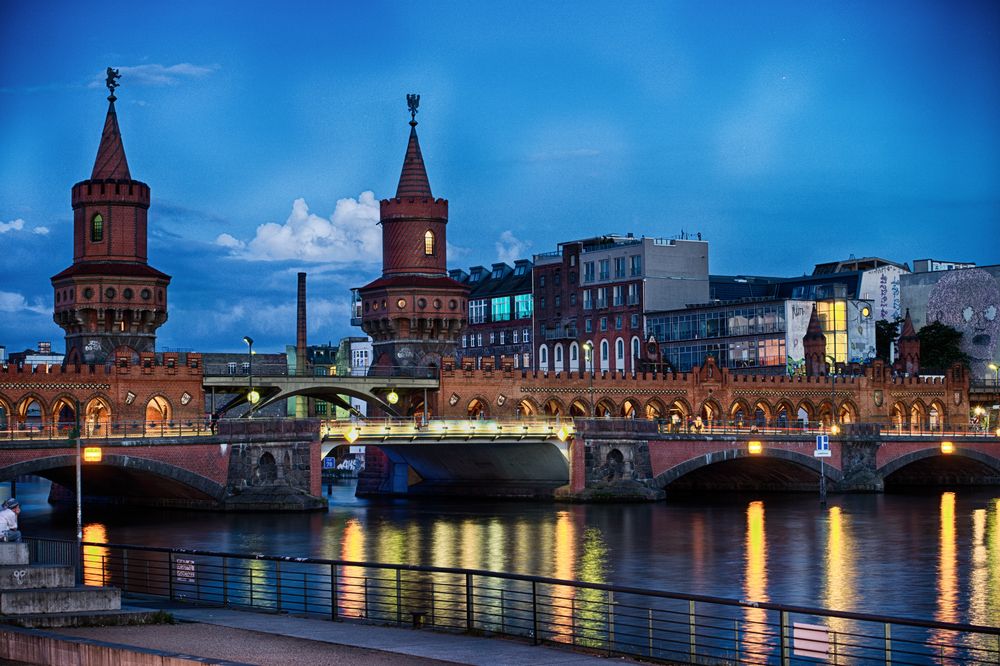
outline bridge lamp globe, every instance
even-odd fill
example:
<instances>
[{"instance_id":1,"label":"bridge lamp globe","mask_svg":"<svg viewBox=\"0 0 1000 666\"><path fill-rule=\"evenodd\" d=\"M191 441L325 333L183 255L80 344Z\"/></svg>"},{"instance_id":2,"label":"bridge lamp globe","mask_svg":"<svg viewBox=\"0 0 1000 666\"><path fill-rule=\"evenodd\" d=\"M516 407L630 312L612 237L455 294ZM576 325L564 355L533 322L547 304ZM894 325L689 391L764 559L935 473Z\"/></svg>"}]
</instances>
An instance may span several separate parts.
<instances>
[{"instance_id":1,"label":"bridge lamp globe","mask_svg":"<svg viewBox=\"0 0 1000 666\"><path fill-rule=\"evenodd\" d=\"M564 426L557 431L557 436L560 441L565 442L569 438L570 434L566 427Z\"/></svg>"},{"instance_id":2,"label":"bridge lamp globe","mask_svg":"<svg viewBox=\"0 0 1000 666\"><path fill-rule=\"evenodd\" d=\"M954 451L954 446L953 442L949 441L942 441L940 448L943 455L944 454L952 454Z\"/></svg>"},{"instance_id":3,"label":"bridge lamp globe","mask_svg":"<svg viewBox=\"0 0 1000 666\"><path fill-rule=\"evenodd\" d=\"M397 404L399 400L399 396L394 390L390 390L390 392L386 395L386 399L389 404L393 405Z\"/></svg>"},{"instance_id":4,"label":"bridge lamp globe","mask_svg":"<svg viewBox=\"0 0 1000 666\"><path fill-rule=\"evenodd\" d=\"M85 447L82 453L83 462L93 463L100 462L102 461L102 447Z\"/></svg>"},{"instance_id":5,"label":"bridge lamp globe","mask_svg":"<svg viewBox=\"0 0 1000 666\"><path fill-rule=\"evenodd\" d=\"M260 399L260 395L258 391L252 389L248 394L248 401L254 405L258 403Z\"/></svg>"},{"instance_id":6,"label":"bridge lamp globe","mask_svg":"<svg viewBox=\"0 0 1000 666\"><path fill-rule=\"evenodd\" d=\"M748 443L748 453L751 455L760 455L763 450L762 442L758 440L750 440Z\"/></svg>"},{"instance_id":7,"label":"bridge lamp globe","mask_svg":"<svg viewBox=\"0 0 1000 666\"><path fill-rule=\"evenodd\" d=\"M839 426L835 423L831 425L830 430L830 434L832 435L836 435L838 434L840 430Z\"/></svg>"},{"instance_id":8,"label":"bridge lamp globe","mask_svg":"<svg viewBox=\"0 0 1000 666\"><path fill-rule=\"evenodd\" d=\"M358 438L360 434L356 427L352 427L349 431L344 434L344 438L349 444L353 444Z\"/></svg>"}]
</instances>

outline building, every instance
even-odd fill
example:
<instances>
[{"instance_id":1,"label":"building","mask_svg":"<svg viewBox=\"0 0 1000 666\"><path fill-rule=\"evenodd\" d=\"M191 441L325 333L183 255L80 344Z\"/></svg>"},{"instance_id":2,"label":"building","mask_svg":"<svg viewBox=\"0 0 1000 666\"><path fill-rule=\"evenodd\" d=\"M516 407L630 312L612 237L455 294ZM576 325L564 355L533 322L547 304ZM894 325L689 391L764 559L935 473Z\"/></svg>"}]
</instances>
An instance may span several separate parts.
<instances>
[{"instance_id":1,"label":"building","mask_svg":"<svg viewBox=\"0 0 1000 666\"><path fill-rule=\"evenodd\" d=\"M419 96L407 95L411 116L409 141L395 197L380 201L380 223L382 227L383 272L381 277L357 290L362 329L373 339L373 367L439 367L442 356L454 357L462 330L465 329L468 287L448 277L446 229L448 218L448 200L433 198L417 136L415 118Z\"/></svg>"},{"instance_id":2,"label":"building","mask_svg":"<svg viewBox=\"0 0 1000 666\"><path fill-rule=\"evenodd\" d=\"M51 342L38 342L38 348L25 350L21 352L14 352L9 355L9 363L16 367L36 368L34 367L49 368L55 366L62 365L64 360L64 354L54 353L51 348ZM5 358L3 362L8 362Z\"/></svg>"},{"instance_id":3,"label":"building","mask_svg":"<svg viewBox=\"0 0 1000 666\"><path fill-rule=\"evenodd\" d=\"M689 303L705 302L709 298L708 243L700 239L678 238L667 239L612 235L560 243L557 251L535 255L533 279L536 367L541 370L563 371L590 368L631 373L639 369L645 317L646 312L679 308Z\"/></svg>"},{"instance_id":4,"label":"building","mask_svg":"<svg viewBox=\"0 0 1000 666\"><path fill-rule=\"evenodd\" d=\"M532 263L527 260L517 260L513 268L505 263L496 263L489 269L477 265L468 271L452 270L450 274L453 279L469 287L468 308L468 323L461 337L461 343L456 355L458 362L465 367L470 362L477 368L483 367L484 360L499 369L503 358L507 358L514 368L532 368L532 318L533 308L532 285Z\"/></svg>"},{"instance_id":5,"label":"building","mask_svg":"<svg viewBox=\"0 0 1000 666\"><path fill-rule=\"evenodd\" d=\"M131 177L117 120L114 89L117 85L109 69L109 104L99 148L90 179L79 182L71 188L74 220L73 264L50 279L54 290L54 321L66 332L66 363L104 364L124 354L136 362L140 353L155 352L155 332L167 319L167 287L171 278L147 264L147 212L150 205L150 186Z\"/></svg>"},{"instance_id":6,"label":"building","mask_svg":"<svg viewBox=\"0 0 1000 666\"><path fill-rule=\"evenodd\" d=\"M970 358L971 377L975 380L995 379L996 373L988 366L1000 364L1000 350L997 343L1000 336L1000 264L971 268L957 268L952 270L923 272L904 275L901 284L903 306L909 311L916 331L935 320L962 332L961 348Z\"/></svg>"},{"instance_id":7,"label":"building","mask_svg":"<svg viewBox=\"0 0 1000 666\"><path fill-rule=\"evenodd\" d=\"M959 262L931 259L921 259L913 261L913 272L918 273L957 270L976 267L975 262Z\"/></svg>"}]
</instances>

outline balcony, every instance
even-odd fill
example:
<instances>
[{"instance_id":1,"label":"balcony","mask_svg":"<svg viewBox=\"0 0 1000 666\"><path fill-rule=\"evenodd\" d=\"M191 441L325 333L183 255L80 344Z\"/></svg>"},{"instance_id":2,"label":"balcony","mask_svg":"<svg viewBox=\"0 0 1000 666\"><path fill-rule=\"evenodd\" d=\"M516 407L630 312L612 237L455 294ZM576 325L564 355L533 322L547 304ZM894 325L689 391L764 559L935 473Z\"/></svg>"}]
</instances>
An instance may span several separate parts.
<instances>
[{"instance_id":1,"label":"balcony","mask_svg":"<svg viewBox=\"0 0 1000 666\"><path fill-rule=\"evenodd\" d=\"M544 334L544 338L546 341L553 340L574 340L578 338L578 330L576 326L565 326L555 329L545 329Z\"/></svg>"}]
</instances>

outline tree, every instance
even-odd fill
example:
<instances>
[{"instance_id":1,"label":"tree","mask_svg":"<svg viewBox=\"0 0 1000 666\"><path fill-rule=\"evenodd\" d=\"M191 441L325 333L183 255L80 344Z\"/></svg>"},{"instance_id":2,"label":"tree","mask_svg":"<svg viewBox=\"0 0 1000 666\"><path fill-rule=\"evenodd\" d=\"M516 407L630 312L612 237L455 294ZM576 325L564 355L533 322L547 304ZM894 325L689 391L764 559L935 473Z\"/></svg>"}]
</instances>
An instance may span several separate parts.
<instances>
[{"instance_id":1,"label":"tree","mask_svg":"<svg viewBox=\"0 0 1000 666\"><path fill-rule=\"evenodd\" d=\"M961 349L962 333L951 327L936 321L922 327L917 333L920 343L920 365L922 374L944 374L952 364L959 362L968 367L971 359Z\"/></svg>"},{"instance_id":2,"label":"tree","mask_svg":"<svg viewBox=\"0 0 1000 666\"><path fill-rule=\"evenodd\" d=\"M886 320L878 320L875 325L876 351L876 357L888 363L890 359L892 346L898 337L900 326L903 320L898 318L892 321Z\"/></svg>"}]
</instances>

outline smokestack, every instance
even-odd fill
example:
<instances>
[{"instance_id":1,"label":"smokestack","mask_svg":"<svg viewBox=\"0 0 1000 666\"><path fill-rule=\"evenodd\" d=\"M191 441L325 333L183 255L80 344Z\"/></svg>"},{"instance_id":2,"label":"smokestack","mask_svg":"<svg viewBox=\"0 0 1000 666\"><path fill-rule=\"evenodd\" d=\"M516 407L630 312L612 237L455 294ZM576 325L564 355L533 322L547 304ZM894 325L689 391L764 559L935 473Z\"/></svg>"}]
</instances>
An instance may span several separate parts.
<instances>
[{"instance_id":1,"label":"smokestack","mask_svg":"<svg viewBox=\"0 0 1000 666\"><path fill-rule=\"evenodd\" d=\"M296 369L298 375L306 375L307 353L306 296L306 273L301 272L297 274L298 279L297 302L297 329L296 352Z\"/></svg>"}]
</instances>

